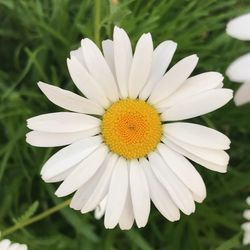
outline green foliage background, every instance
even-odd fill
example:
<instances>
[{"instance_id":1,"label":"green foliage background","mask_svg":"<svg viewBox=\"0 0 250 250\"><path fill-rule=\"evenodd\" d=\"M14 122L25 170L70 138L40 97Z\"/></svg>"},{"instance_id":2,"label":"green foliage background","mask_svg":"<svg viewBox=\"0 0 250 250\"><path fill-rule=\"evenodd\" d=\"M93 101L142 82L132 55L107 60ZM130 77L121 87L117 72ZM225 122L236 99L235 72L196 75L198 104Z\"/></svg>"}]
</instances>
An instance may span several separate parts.
<instances>
[{"instance_id":1,"label":"green foliage background","mask_svg":"<svg viewBox=\"0 0 250 250\"><path fill-rule=\"evenodd\" d=\"M36 84L40 80L60 86L67 89L76 91L67 71L66 62L69 51L79 46L81 38L88 37L97 41L111 37L114 23L126 29L134 43L143 32L152 32L155 46L164 40L171 39L178 42L178 49L173 63L185 56L195 53L201 58L195 73L213 70L224 73L226 68L233 59L250 50L249 43L235 40L225 34L225 27L228 20L242 13L250 12L250 0L151 0L120 0L118 4L99 0L0 0L0 176L0 231L4 232L9 227L15 224L20 225L30 217L64 201L55 197L53 193L58 185L46 184L40 179L39 173L42 165L56 149L35 148L25 143L26 119L32 116L57 110L41 93ZM214 173L197 166L207 185L208 196L204 203L197 206L196 213L190 216L182 215L180 222L171 223L164 219L156 209L152 209L148 225L142 229L133 228L131 231L105 230L102 221L96 221L92 214L82 215L67 207L40 221L6 236L15 241L27 243L30 250L92 250L123 250L127 249L136 250L199 250L214 249L218 250L241 249L250 249L241 245L242 233L239 226L243 222L242 211L246 208L245 199L250 193L250 104L237 108L232 102L220 110L196 119L195 122L213 127L227 134L232 139L230 167L227 174ZM225 78L225 86L235 89L239 86Z\"/></svg>"}]
</instances>

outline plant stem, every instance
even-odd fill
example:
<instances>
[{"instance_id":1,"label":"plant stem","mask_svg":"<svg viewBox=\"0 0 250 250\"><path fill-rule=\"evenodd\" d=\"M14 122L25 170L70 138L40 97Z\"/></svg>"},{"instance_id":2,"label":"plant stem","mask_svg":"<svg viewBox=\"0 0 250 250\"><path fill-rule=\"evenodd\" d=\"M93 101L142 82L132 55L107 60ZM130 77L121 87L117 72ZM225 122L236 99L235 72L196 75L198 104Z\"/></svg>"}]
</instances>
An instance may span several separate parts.
<instances>
[{"instance_id":1,"label":"plant stem","mask_svg":"<svg viewBox=\"0 0 250 250\"><path fill-rule=\"evenodd\" d=\"M206 125L207 125L212 128L215 129L216 129L215 125L213 123L209 118L205 116L201 116L201 118L205 121Z\"/></svg>"},{"instance_id":2,"label":"plant stem","mask_svg":"<svg viewBox=\"0 0 250 250\"><path fill-rule=\"evenodd\" d=\"M95 0L95 9L94 26L94 38L95 42L99 47L100 45L100 24L101 8L101 0Z\"/></svg>"},{"instance_id":3,"label":"plant stem","mask_svg":"<svg viewBox=\"0 0 250 250\"><path fill-rule=\"evenodd\" d=\"M28 220L15 225L5 230L0 234L1 238L2 238L8 235L13 233L18 230L27 226L43 219L67 206L70 204L71 199L69 199L65 201L43 212L35 216L28 219Z\"/></svg>"}]
</instances>

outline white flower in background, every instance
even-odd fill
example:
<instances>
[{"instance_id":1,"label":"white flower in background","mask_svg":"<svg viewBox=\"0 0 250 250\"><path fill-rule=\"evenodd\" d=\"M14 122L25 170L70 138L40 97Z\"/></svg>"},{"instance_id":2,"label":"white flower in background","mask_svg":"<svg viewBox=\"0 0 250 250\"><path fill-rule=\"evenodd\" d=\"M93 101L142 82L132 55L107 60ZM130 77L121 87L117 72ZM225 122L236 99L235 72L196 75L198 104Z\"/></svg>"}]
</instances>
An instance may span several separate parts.
<instances>
[{"instance_id":1,"label":"white flower in background","mask_svg":"<svg viewBox=\"0 0 250 250\"><path fill-rule=\"evenodd\" d=\"M226 73L230 80L237 82L243 83L236 93L234 98L236 105L242 105L246 103L250 102L250 53L247 53L234 61L227 69ZM229 35L235 38L242 40L246 40L250 41L250 13L238 17L230 21L227 26L226 30Z\"/></svg>"},{"instance_id":2,"label":"white flower in background","mask_svg":"<svg viewBox=\"0 0 250 250\"><path fill-rule=\"evenodd\" d=\"M15 243L11 243L11 241L7 239L3 239L5 240L0 241L0 250L28 250L28 249L27 245L23 244Z\"/></svg>"},{"instance_id":3,"label":"white flower in background","mask_svg":"<svg viewBox=\"0 0 250 250\"><path fill-rule=\"evenodd\" d=\"M62 182L55 194L60 197L75 193L71 203L71 207L84 213L94 210L106 196L104 223L106 228L114 228L118 223L121 229L130 229L135 219L138 228L146 225L150 211L150 199L167 220L173 221L179 220L181 211L188 215L195 211L195 202L202 202L206 196L206 187L200 175L186 157L211 170L223 173L227 171L229 156L224 150L229 148L230 140L224 135L213 129L187 122L172 122L199 116L215 110L227 103L232 97L232 90L222 88L222 75L216 72L208 72L188 78L196 66L198 59L196 55L189 56L181 60L166 72L176 49L176 42L164 41L154 49L151 34L143 34L137 43L134 54L132 52L131 44L126 32L115 26L113 40L105 40L102 44L103 54L91 40L83 38L80 49L71 52L71 58L67 60L69 72L76 86L85 96L85 98L68 91L40 82L38 84L43 93L54 103L73 112L60 112L42 115L28 119L27 126L34 131L27 133L27 142L35 146L46 147L70 145L60 150L47 161L41 171L42 178L47 182Z\"/></svg>"},{"instance_id":4,"label":"white flower in background","mask_svg":"<svg viewBox=\"0 0 250 250\"><path fill-rule=\"evenodd\" d=\"M250 209L244 211L243 216L246 220L247 220L249 221L243 224L242 225L242 229L244 230L243 243L245 245L250 244ZM249 196L246 200L247 203L250 207L250 198Z\"/></svg>"}]
</instances>

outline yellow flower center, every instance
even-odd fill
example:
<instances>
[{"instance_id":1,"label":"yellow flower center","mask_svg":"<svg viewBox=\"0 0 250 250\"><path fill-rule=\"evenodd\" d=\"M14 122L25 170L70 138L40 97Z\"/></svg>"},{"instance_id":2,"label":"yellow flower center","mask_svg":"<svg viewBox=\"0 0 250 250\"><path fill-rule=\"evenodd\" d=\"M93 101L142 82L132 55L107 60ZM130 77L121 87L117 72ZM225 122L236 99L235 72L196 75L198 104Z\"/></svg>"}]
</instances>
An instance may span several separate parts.
<instances>
[{"instance_id":1,"label":"yellow flower center","mask_svg":"<svg viewBox=\"0 0 250 250\"><path fill-rule=\"evenodd\" d=\"M162 127L160 117L156 110L149 104L142 100L125 99L113 103L107 110L103 116L103 120L101 126L101 130L104 141L108 146L111 151L127 159L133 159L143 157L155 149L158 143L160 142L162 134Z\"/></svg>"}]
</instances>

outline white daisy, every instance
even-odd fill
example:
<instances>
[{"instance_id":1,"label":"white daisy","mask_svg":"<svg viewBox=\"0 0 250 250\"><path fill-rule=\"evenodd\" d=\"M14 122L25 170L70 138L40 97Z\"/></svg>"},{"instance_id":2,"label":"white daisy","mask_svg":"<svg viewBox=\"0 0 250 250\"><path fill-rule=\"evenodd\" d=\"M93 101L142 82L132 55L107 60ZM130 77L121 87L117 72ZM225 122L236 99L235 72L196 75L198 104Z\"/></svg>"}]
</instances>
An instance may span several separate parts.
<instances>
[{"instance_id":1,"label":"white daisy","mask_svg":"<svg viewBox=\"0 0 250 250\"><path fill-rule=\"evenodd\" d=\"M246 222L243 224L242 225L242 229L244 230L243 243L245 245L246 245L250 244L250 209L248 209L244 211L243 216L248 222ZM250 207L250 198L249 196L246 200L247 203Z\"/></svg>"},{"instance_id":2,"label":"white daisy","mask_svg":"<svg viewBox=\"0 0 250 250\"><path fill-rule=\"evenodd\" d=\"M65 90L41 82L37 84L50 101L73 112L60 112L41 115L27 120L28 127L34 131L27 134L27 142L34 146L46 147L70 145L60 150L47 161L41 171L42 178L47 182L56 182L63 181L56 192L57 196L62 197L75 192L71 203L71 207L84 213L94 210L107 195L104 223L106 228L114 228L118 223L121 229L130 229L135 219L138 228L146 225L150 210L150 200L169 221L179 220L180 216L179 210L188 215L195 211L195 201L202 202L206 195L205 185L200 175L186 157L209 169L223 173L227 171L229 157L224 150L229 148L230 140L224 135L213 129L187 122L171 122L196 117L218 109L232 99L232 90L222 88L222 75L216 72L208 72L188 78L196 66L199 58L195 55L189 56L181 60L166 72L176 48L174 41L164 41L154 49L151 34L143 34L137 43L134 54L132 52L131 44L126 32L115 26L113 40L105 40L102 44L103 54L91 40L83 38L80 49L71 52L71 57L67 61L70 74L75 84L85 97L80 96Z\"/></svg>"},{"instance_id":3,"label":"white daisy","mask_svg":"<svg viewBox=\"0 0 250 250\"><path fill-rule=\"evenodd\" d=\"M227 69L226 73L230 80L237 82L243 83L236 93L234 98L236 105L242 105L246 103L250 102L250 69L249 71L250 65L250 53L247 53L234 61ZM232 20L228 23L226 31L231 36L240 40L246 40L250 41L250 13L243 15L238 17Z\"/></svg>"},{"instance_id":4,"label":"white daisy","mask_svg":"<svg viewBox=\"0 0 250 250\"><path fill-rule=\"evenodd\" d=\"M7 239L3 239L5 240L0 241L0 250L28 250L28 249L27 245L23 244L15 243L11 243L11 241Z\"/></svg>"}]
</instances>

